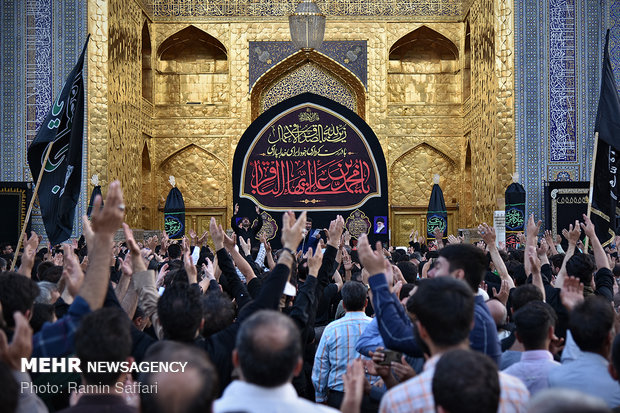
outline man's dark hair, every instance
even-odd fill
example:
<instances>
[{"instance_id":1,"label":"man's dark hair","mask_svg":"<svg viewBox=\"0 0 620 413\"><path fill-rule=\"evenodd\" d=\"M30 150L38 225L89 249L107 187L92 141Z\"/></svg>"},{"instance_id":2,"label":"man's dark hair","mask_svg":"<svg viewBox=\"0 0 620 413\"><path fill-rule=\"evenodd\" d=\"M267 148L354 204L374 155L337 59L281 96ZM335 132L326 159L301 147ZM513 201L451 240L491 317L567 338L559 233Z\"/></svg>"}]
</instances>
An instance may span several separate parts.
<instances>
[{"instance_id":1,"label":"man's dark hair","mask_svg":"<svg viewBox=\"0 0 620 413\"><path fill-rule=\"evenodd\" d=\"M184 372L174 372L144 373L140 375L140 382L146 385L158 384L157 392L140 392L141 406L141 411L151 413L164 413L168 412L185 413L196 413L211 412L213 401L217 398L219 386L217 372L205 353L190 345L166 340L162 340L150 346L146 354L144 362L187 362Z\"/></svg>"},{"instance_id":2,"label":"man's dark hair","mask_svg":"<svg viewBox=\"0 0 620 413\"><path fill-rule=\"evenodd\" d=\"M38 281L42 281L43 279L43 275L48 268L54 267L54 263L51 261L42 261L37 267L37 277Z\"/></svg>"},{"instance_id":3,"label":"man's dark hair","mask_svg":"<svg viewBox=\"0 0 620 413\"><path fill-rule=\"evenodd\" d=\"M0 275L0 303L2 307L5 322L7 326L11 328L15 326L14 320L13 316L14 312L18 311L25 315L26 311L31 310L35 299L39 294L40 290L37 284L29 278L15 272L5 272Z\"/></svg>"},{"instance_id":4,"label":"man's dark hair","mask_svg":"<svg viewBox=\"0 0 620 413\"><path fill-rule=\"evenodd\" d=\"M202 319L202 310L201 295L199 289L182 282L175 282L167 287L157 303L158 314L164 333L165 339L187 342L193 342L195 338Z\"/></svg>"},{"instance_id":5,"label":"man's dark hair","mask_svg":"<svg viewBox=\"0 0 620 413\"><path fill-rule=\"evenodd\" d=\"M45 322L53 322L55 313L55 307L51 304L35 303L33 307L32 316L29 322L32 329L34 333L38 332L41 328Z\"/></svg>"},{"instance_id":6,"label":"man's dark hair","mask_svg":"<svg viewBox=\"0 0 620 413\"><path fill-rule=\"evenodd\" d=\"M590 254L576 253L567 261L566 268L567 275L577 277L584 286L588 286L591 284L593 273L596 268L595 262Z\"/></svg>"},{"instance_id":7,"label":"man's dark hair","mask_svg":"<svg viewBox=\"0 0 620 413\"><path fill-rule=\"evenodd\" d=\"M344 308L345 307L346 311L363 311L366 304L367 294L367 287L363 284L359 282L355 281L347 281L344 285L341 292L343 303Z\"/></svg>"},{"instance_id":8,"label":"man's dark hair","mask_svg":"<svg viewBox=\"0 0 620 413\"><path fill-rule=\"evenodd\" d=\"M231 300L218 290L213 292L208 292L202 299L204 326L201 333L203 337L207 337L220 331L232 324L236 316L235 307Z\"/></svg>"},{"instance_id":9,"label":"man's dark hair","mask_svg":"<svg viewBox=\"0 0 620 413\"><path fill-rule=\"evenodd\" d=\"M168 256L170 260L177 259L181 258L182 249L180 245L175 243L169 245L167 252Z\"/></svg>"},{"instance_id":10,"label":"man's dark hair","mask_svg":"<svg viewBox=\"0 0 620 413\"><path fill-rule=\"evenodd\" d=\"M474 315L474 295L469 286L462 281L448 277L437 277L420 283L416 292L407 302L407 310L415 315L419 321L426 330L435 344L442 347L447 347L459 344L469 337Z\"/></svg>"},{"instance_id":11,"label":"man's dark hair","mask_svg":"<svg viewBox=\"0 0 620 413\"><path fill-rule=\"evenodd\" d=\"M412 261L406 260L408 261L402 261L397 263L397 266L401 272L407 283L415 283L417 278L418 273L418 269L416 265L411 262Z\"/></svg>"},{"instance_id":12,"label":"man's dark hair","mask_svg":"<svg viewBox=\"0 0 620 413\"><path fill-rule=\"evenodd\" d=\"M278 312L270 310L263 310L256 313L246 320L241 326L236 339L236 348L243 377L248 382L263 387L277 387L291 380L295 368L301 357L301 344L300 333L297 327L290 318Z\"/></svg>"},{"instance_id":13,"label":"man's dark hair","mask_svg":"<svg viewBox=\"0 0 620 413\"><path fill-rule=\"evenodd\" d=\"M602 297L598 296L589 296L581 303L576 306L570 314L569 319L569 328L576 343L582 351L587 352L600 353L611 330L614 322L615 314L613 309L609 302Z\"/></svg>"},{"instance_id":14,"label":"man's dark hair","mask_svg":"<svg viewBox=\"0 0 620 413\"><path fill-rule=\"evenodd\" d=\"M49 267L40 275L39 276L39 280L42 281L48 281L54 283L58 283L62 276L63 268L64 267L60 266L53 265Z\"/></svg>"},{"instance_id":15,"label":"man's dark hair","mask_svg":"<svg viewBox=\"0 0 620 413\"><path fill-rule=\"evenodd\" d=\"M618 375L619 373L620 375L620 334L617 334L614 339L612 346L611 359L613 365Z\"/></svg>"},{"instance_id":16,"label":"man's dark hair","mask_svg":"<svg viewBox=\"0 0 620 413\"><path fill-rule=\"evenodd\" d=\"M416 285L413 283L406 283L408 284L404 284L401 289L399 295L399 300L403 300L404 298L409 296L411 292L415 287Z\"/></svg>"},{"instance_id":17,"label":"man's dark hair","mask_svg":"<svg viewBox=\"0 0 620 413\"><path fill-rule=\"evenodd\" d=\"M523 263L511 259L506 263L506 267L509 274L514 280L517 287L523 285L525 285L527 281L527 277Z\"/></svg>"},{"instance_id":18,"label":"man's dark hair","mask_svg":"<svg viewBox=\"0 0 620 413\"><path fill-rule=\"evenodd\" d=\"M307 277L309 272L308 260L306 258L302 258L297 265L297 275L298 279L302 280L306 280Z\"/></svg>"},{"instance_id":19,"label":"man's dark hair","mask_svg":"<svg viewBox=\"0 0 620 413\"><path fill-rule=\"evenodd\" d=\"M446 411L464 413L495 413L498 409L500 397L500 385L497 365L487 356L481 353L469 350L457 349L443 354L436 365L432 381L432 388L435 405L443 407Z\"/></svg>"},{"instance_id":20,"label":"man's dark hair","mask_svg":"<svg viewBox=\"0 0 620 413\"><path fill-rule=\"evenodd\" d=\"M132 340L130 330L131 322L125 312L116 307L105 307L89 314L83 318L75 334L75 345L76 353L80 360L82 366L86 366L88 362L108 361L113 362L123 362L130 356L132 348ZM113 385L120 376L120 372L98 372L83 368L82 374L87 384Z\"/></svg>"},{"instance_id":21,"label":"man's dark hair","mask_svg":"<svg viewBox=\"0 0 620 413\"><path fill-rule=\"evenodd\" d=\"M555 327L557 321L557 317L552 307L548 304L541 301L531 301L519 309L514 315L514 320L516 327L516 331L520 340L523 344L526 351L532 350L545 349L546 340L547 340L550 327Z\"/></svg>"},{"instance_id":22,"label":"man's dark hair","mask_svg":"<svg viewBox=\"0 0 620 413\"><path fill-rule=\"evenodd\" d=\"M549 260L551 262L552 266L557 268L561 268L565 255L564 253L557 253L559 254L555 254L550 257Z\"/></svg>"},{"instance_id":23,"label":"man's dark hair","mask_svg":"<svg viewBox=\"0 0 620 413\"><path fill-rule=\"evenodd\" d=\"M311 217L307 216L306 219L307 222L312 222L313 221Z\"/></svg>"},{"instance_id":24,"label":"man's dark hair","mask_svg":"<svg viewBox=\"0 0 620 413\"><path fill-rule=\"evenodd\" d=\"M479 248L471 244L453 244L447 246L439 251L439 256L444 257L449 263L449 268L450 272L461 269L465 272L464 280L474 292L478 292L478 287L484 276L487 266L487 261L485 253Z\"/></svg>"},{"instance_id":25,"label":"man's dark hair","mask_svg":"<svg viewBox=\"0 0 620 413\"><path fill-rule=\"evenodd\" d=\"M7 268L7 262L4 258L0 257L0 272L3 271L5 271Z\"/></svg>"},{"instance_id":26,"label":"man's dark hair","mask_svg":"<svg viewBox=\"0 0 620 413\"><path fill-rule=\"evenodd\" d=\"M2 411L8 413L13 413L17 411L18 402L20 389L17 382L13 376L11 369L4 363L0 361L0 383L3 383L0 387L0 406L2 406Z\"/></svg>"},{"instance_id":27,"label":"man's dark hair","mask_svg":"<svg viewBox=\"0 0 620 413\"><path fill-rule=\"evenodd\" d=\"M543 301L543 296L541 290L536 286L532 284L526 284L516 288L512 290L510 294L511 304L512 309L516 312L525 305L530 302L535 301Z\"/></svg>"},{"instance_id":28,"label":"man's dark hair","mask_svg":"<svg viewBox=\"0 0 620 413\"><path fill-rule=\"evenodd\" d=\"M185 270L180 260L172 260L169 265L169 272L165 275L163 285L166 288L173 284L178 282L185 283L189 283L189 279Z\"/></svg>"}]
</instances>

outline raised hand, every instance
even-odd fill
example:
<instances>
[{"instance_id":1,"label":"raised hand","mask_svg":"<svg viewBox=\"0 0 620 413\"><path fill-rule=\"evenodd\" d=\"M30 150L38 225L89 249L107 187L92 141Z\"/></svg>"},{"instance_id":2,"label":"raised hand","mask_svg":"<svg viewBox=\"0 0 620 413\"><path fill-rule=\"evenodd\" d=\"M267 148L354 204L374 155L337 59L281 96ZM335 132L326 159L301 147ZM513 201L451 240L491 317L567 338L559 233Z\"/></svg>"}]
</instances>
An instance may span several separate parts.
<instances>
[{"instance_id":1,"label":"raised hand","mask_svg":"<svg viewBox=\"0 0 620 413\"><path fill-rule=\"evenodd\" d=\"M494 227L489 226L487 223L483 223L478 226L478 232L481 237L489 249L496 247L496 235Z\"/></svg>"},{"instance_id":2,"label":"raised hand","mask_svg":"<svg viewBox=\"0 0 620 413\"><path fill-rule=\"evenodd\" d=\"M122 225L125 237L130 253L131 260L133 273L141 272L146 270L146 265L142 257L140 249L134 237L133 232L127 224L123 223ZM127 262L127 256L125 260Z\"/></svg>"},{"instance_id":3,"label":"raised hand","mask_svg":"<svg viewBox=\"0 0 620 413\"><path fill-rule=\"evenodd\" d=\"M461 243L461 240L452 234L451 234L447 236L447 241L449 245L453 244L457 244Z\"/></svg>"},{"instance_id":4,"label":"raised hand","mask_svg":"<svg viewBox=\"0 0 620 413\"><path fill-rule=\"evenodd\" d=\"M508 281L504 280L502 280L499 292L493 287L492 286L492 291L495 298L499 300L505 307L508 300L510 290Z\"/></svg>"},{"instance_id":5,"label":"raised hand","mask_svg":"<svg viewBox=\"0 0 620 413\"><path fill-rule=\"evenodd\" d=\"M528 238L532 237L537 239L538 233L539 233L542 222L541 220L535 222L533 213L529 217L526 227L526 237Z\"/></svg>"},{"instance_id":6,"label":"raised hand","mask_svg":"<svg viewBox=\"0 0 620 413\"><path fill-rule=\"evenodd\" d=\"M284 212L282 222L283 224L281 234L281 241L284 248L288 248L292 251L296 250L303 237L302 230L305 226L306 218L307 214L304 210L296 220L294 213L290 211L285 213ZM340 235L339 233L335 239L337 244Z\"/></svg>"},{"instance_id":7,"label":"raised hand","mask_svg":"<svg viewBox=\"0 0 620 413\"><path fill-rule=\"evenodd\" d=\"M249 238L247 242L245 241L243 237L239 237L239 243L241 246L242 251L243 249L244 256L246 256L250 255L251 248L251 244Z\"/></svg>"},{"instance_id":8,"label":"raised hand","mask_svg":"<svg viewBox=\"0 0 620 413\"><path fill-rule=\"evenodd\" d=\"M595 226L592 222L590 218L585 214L583 214L583 220L584 222L580 224L581 227L586 235L587 236L591 239L595 238L596 237Z\"/></svg>"},{"instance_id":9,"label":"raised hand","mask_svg":"<svg viewBox=\"0 0 620 413\"><path fill-rule=\"evenodd\" d=\"M77 296L84 280L84 272L78 261L78 260L70 246L64 245L63 247L65 256L62 276L64 279L69 292L73 297Z\"/></svg>"},{"instance_id":10,"label":"raised hand","mask_svg":"<svg viewBox=\"0 0 620 413\"><path fill-rule=\"evenodd\" d=\"M234 215L237 215L239 210L239 205L237 202L234 207Z\"/></svg>"},{"instance_id":11,"label":"raised hand","mask_svg":"<svg viewBox=\"0 0 620 413\"><path fill-rule=\"evenodd\" d=\"M0 360L9 366L13 371L21 371L21 360L30 358L33 346L32 341L33 332L26 317L18 311L13 314L15 322L15 328L11 343L9 344L6 334L0 328Z\"/></svg>"},{"instance_id":12,"label":"raised hand","mask_svg":"<svg viewBox=\"0 0 620 413\"><path fill-rule=\"evenodd\" d=\"M22 255L21 262L20 266L17 272L31 279L31 275L34 264L36 254L39 243L39 238L35 232L31 230L31 236L28 238L26 234L24 234L24 250Z\"/></svg>"},{"instance_id":13,"label":"raised hand","mask_svg":"<svg viewBox=\"0 0 620 413\"><path fill-rule=\"evenodd\" d=\"M571 311L575 306L584 301L584 297L583 293L584 289L584 285L580 281L578 278L571 276L565 279L562 287L560 293L561 302L568 311Z\"/></svg>"},{"instance_id":14,"label":"raised hand","mask_svg":"<svg viewBox=\"0 0 620 413\"><path fill-rule=\"evenodd\" d=\"M328 241L327 243L335 248L337 248L343 232L344 228L345 221L341 215L337 215L335 220L331 220L328 230Z\"/></svg>"},{"instance_id":15,"label":"raised hand","mask_svg":"<svg viewBox=\"0 0 620 413\"><path fill-rule=\"evenodd\" d=\"M568 240L569 244L576 245L579 240L581 234L580 225L578 220L575 220L575 221L574 225L570 224L568 230L564 229L562 233L567 240Z\"/></svg>"},{"instance_id":16,"label":"raised hand","mask_svg":"<svg viewBox=\"0 0 620 413\"><path fill-rule=\"evenodd\" d=\"M193 245L196 245L197 233L192 229L189 230L189 235Z\"/></svg>"},{"instance_id":17,"label":"raised hand","mask_svg":"<svg viewBox=\"0 0 620 413\"><path fill-rule=\"evenodd\" d=\"M359 238L358 247L358 255L361 263L371 276L384 272L386 267L386 261L382 253L381 243L377 242L375 252L371 248L366 234L361 234Z\"/></svg>"},{"instance_id":18,"label":"raised hand","mask_svg":"<svg viewBox=\"0 0 620 413\"><path fill-rule=\"evenodd\" d=\"M219 226L213 216L210 221L210 233L212 238L214 242L215 251L217 251L224 247L224 238L225 234L220 223Z\"/></svg>"},{"instance_id":19,"label":"raised hand","mask_svg":"<svg viewBox=\"0 0 620 413\"><path fill-rule=\"evenodd\" d=\"M113 181L109 186L107 195L105 205L101 208L102 200L101 196L95 197L94 203L91 215L91 228L96 235L101 234L112 238L116 231L120 228L123 221L125 208L123 201L123 196L119 181Z\"/></svg>"},{"instance_id":20,"label":"raised hand","mask_svg":"<svg viewBox=\"0 0 620 413\"><path fill-rule=\"evenodd\" d=\"M310 276L317 277L320 268L322 263L323 254L322 249L318 248L313 253L312 248L308 248L308 270Z\"/></svg>"},{"instance_id":21,"label":"raised hand","mask_svg":"<svg viewBox=\"0 0 620 413\"><path fill-rule=\"evenodd\" d=\"M208 231L204 231L203 235L197 240L197 244L199 244L202 246L204 246L207 242L209 233Z\"/></svg>"}]
</instances>

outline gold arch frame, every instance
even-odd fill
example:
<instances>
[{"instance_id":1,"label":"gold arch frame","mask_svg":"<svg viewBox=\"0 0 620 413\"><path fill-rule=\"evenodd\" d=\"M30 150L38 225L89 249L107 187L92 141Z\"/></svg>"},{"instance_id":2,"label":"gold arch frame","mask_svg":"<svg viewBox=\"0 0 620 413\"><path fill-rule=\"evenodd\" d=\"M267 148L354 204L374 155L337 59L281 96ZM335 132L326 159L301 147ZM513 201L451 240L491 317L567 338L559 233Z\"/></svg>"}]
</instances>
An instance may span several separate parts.
<instances>
[{"instance_id":1,"label":"gold arch frame","mask_svg":"<svg viewBox=\"0 0 620 413\"><path fill-rule=\"evenodd\" d=\"M309 51L300 51L290 56L279 63L261 76L256 82L252 88L251 93L251 117L253 122L260 114L260 98L264 91L287 73L289 73L308 62L313 62L317 64L328 71L344 84L350 87L355 94L357 113L362 119L365 119L366 90L359 78L346 68L330 58L314 50Z\"/></svg>"}]
</instances>

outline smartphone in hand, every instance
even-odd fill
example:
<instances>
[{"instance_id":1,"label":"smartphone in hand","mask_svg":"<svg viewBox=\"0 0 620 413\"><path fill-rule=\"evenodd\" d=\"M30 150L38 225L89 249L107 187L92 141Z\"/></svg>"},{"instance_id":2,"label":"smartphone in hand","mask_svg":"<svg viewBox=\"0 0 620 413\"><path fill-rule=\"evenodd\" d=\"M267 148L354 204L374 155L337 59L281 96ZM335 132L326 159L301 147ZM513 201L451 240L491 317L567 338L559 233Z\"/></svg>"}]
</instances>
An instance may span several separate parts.
<instances>
[{"instance_id":1,"label":"smartphone in hand","mask_svg":"<svg viewBox=\"0 0 620 413\"><path fill-rule=\"evenodd\" d=\"M385 356L383 361L378 364L382 365L391 365L391 362L394 362L401 363L402 353L396 351L385 349L384 350L380 350L380 352L384 354Z\"/></svg>"}]
</instances>

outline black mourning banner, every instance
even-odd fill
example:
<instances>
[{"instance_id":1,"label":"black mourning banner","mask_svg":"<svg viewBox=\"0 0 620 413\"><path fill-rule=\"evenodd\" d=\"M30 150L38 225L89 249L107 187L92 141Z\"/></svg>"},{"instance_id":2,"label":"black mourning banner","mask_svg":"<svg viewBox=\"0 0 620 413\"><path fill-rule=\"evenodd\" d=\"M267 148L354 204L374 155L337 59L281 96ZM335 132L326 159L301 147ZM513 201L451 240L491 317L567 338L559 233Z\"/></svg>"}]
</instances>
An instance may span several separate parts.
<instances>
[{"instance_id":1,"label":"black mourning banner","mask_svg":"<svg viewBox=\"0 0 620 413\"><path fill-rule=\"evenodd\" d=\"M596 151L591 198L591 212L590 217L596 228L596 233L602 245L606 246L612 243L615 234L616 212L618 201L618 191L617 172L620 165L620 100L618 96L616 84L609 56L609 29L607 32L603 63L601 91L596 120L595 130L598 134L598 143Z\"/></svg>"},{"instance_id":2,"label":"black mourning banner","mask_svg":"<svg viewBox=\"0 0 620 413\"><path fill-rule=\"evenodd\" d=\"M545 229L549 229L554 235L561 234L563 229L568 229L570 224L574 224L576 219L582 221L582 215L587 213L589 185L587 181L580 182L560 181L553 181L545 183ZM562 247L566 250L568 244L566 240L562 237Z\"/></svg>"},{"instance_id":3,"label":"black mourning banner","mask_svg":"<svg viewBox=\"0 0 620 413\"><path fill-rule=\"evenodd\" d=\"M238 202L240 206L240 216L251 215L255 204L274 217L276 229L280 229L282 212L289 210L299 211L306 210L312 219L312 229L327 228L336 214L341 214L352 225L358 224L361 216L371 223L380 217L388 229L387 172L383 151L372 129L354 112L332 100L310 93L304 93L283 101L261 114L245 131L236 149L233 165L233 204ZM367 224L370 240L387 241L389 232L375 233ZM274 241L279 242L279 235Z\"/></svg>"},{"instance_id":4,"label":"black mourning banner","mask_svg":"<svg viewBox=\"0 0 620 413\"><path fill-rule=\"evenodd\" d=\"M432 190L428 206L427 215L427 239L435 239L434 231L438 228L442 231L443 237L447 237L448 218L442 190L438 184L433 184Z\"/></svg>"},{"instance_id":5,"label":"black mourning banner","mask_svg":"<svg viewBox=\"0 0 620 413\"><path fill-rule=\"evenodd\" d=\"M101 206L103 206L103 199L100 185L96 185L93 189L89 202L87 210L87 216L90 217L96 196L98 195L102 197L102 202Z\"/></svg>"},{"instance_id":6,"label":"black mourning banner","mask_svg":"<svg viewBox=\"0 0 620 413\"><path fill-rule=\"evenodd\" d=\"M0 227L0 243L8 242L15 246L19 240L20 232L23 228L28 206L30 202L32 194L32 184L28 182L0 182L0 214L3 218L3 223ZM24 231L29 235L30 229L30 221Z\"/></svg>"},{"instance_id":7,"label":"black mourning banner","mask_svg":"<svg viewBox=\"0 0 620 413\"><path fill-rule=\"evenodd\" d=\"M524 187L518 183L514 182L505 190L505 216L506 238L506 246L508 247L515 248L518 243L517 233L524 232L526 194Z\"/></svg>"},{"instance_id":8,"label":"black mourning banner","mask_svg":"<svg viewBox=\"0 0 620 413\"><path fill-rule=\"evenodd\" d=\"M169 238L175 240L181 239L185 234L185 207L183 197L179 189L175 187L173 187L168 194L164 208L164 224L165 230Z\"/></svg>"},{"instance_id":9,"label":"black mourning banner","mask_svg":"<svg viewBox=\"0 0 620 413\"><path fill-rule=\"evenodd\" d=\"M60 94L50 109L35 138L28 148L27 159L34 180L38 179L42 167L44 171L37 195L45 228L49 241L55 245L68 239L72 232L76 205L79 199L81 183L84 104L83 64L88 38L78 61L67 78ZM53 144L47 163L43 165L48 146Z\"/></svg>"}]
</instances>

